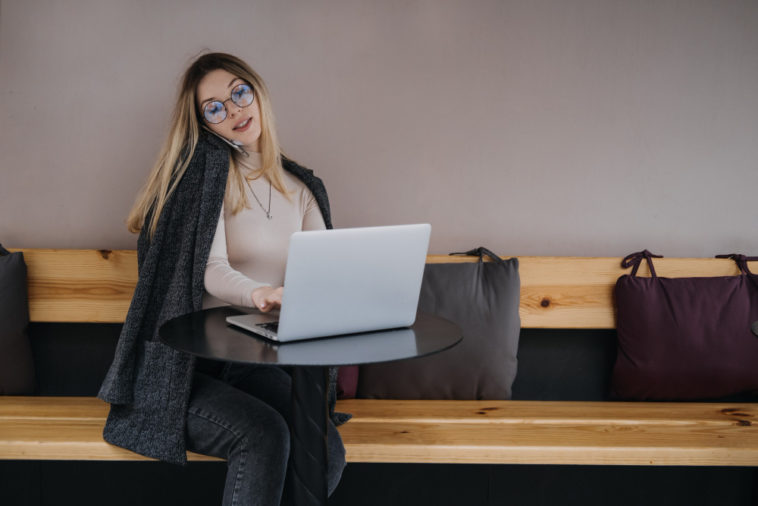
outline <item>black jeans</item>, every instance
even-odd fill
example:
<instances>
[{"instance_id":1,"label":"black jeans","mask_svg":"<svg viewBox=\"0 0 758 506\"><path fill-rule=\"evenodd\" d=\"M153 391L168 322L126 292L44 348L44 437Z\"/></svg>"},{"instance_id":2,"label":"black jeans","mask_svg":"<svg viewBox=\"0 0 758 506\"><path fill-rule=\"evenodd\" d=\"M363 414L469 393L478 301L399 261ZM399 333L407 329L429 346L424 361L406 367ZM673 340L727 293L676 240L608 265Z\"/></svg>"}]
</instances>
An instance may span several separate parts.
<instances>
[{"instance_id":1,"label":"black jeans","mask_svg":"<svg viewBox=\"0 0 758 506\"><path fill-rule=\"evenodd\" d=\"M227 459L228 468L222 505L260 505L269 506L281 504L290 451L291 379L287 372L277 366L228 364L217 375L195 372L187 417L187 446L191 451ZM345 453L341 438L331 420L328 425L328 487L329 495L336 488L345 465Z\"/></svg>"}]
</instances>

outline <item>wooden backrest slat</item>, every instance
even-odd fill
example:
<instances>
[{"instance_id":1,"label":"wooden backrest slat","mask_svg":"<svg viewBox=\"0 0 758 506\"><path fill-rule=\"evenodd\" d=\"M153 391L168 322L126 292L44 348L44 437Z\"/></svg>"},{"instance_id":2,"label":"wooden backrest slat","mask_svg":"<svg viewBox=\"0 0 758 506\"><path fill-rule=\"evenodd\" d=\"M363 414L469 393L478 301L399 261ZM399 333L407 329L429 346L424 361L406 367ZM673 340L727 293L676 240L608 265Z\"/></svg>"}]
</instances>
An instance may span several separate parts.
<instances>
[{"instance_id":1,"label":"wooden backrest slat","mask_svg":"<svg viewBox=\"0 0 758 506\"><path fill-rule=\"evenodd\" d=\"M30 319L36 322L123 322L137 281L137 259L135 250L79 250L23 249L11 251L23 251L28 268ZM616 279L629 271L620 267L620 258L566 257L542 257L520 256L521 297L520 312L523 328L615 328L615 319L612 294ZM665 258L655 260L657 275L669 277L700 276L725 276L739 274L732 260L705 258ZM445 255L428 255L427 263L472 262L477 260L471 257L452 257ZM639 275L648 275L647 266L643 263ZM758 272L758 262L752 262L751 267Z\"/></svg>"},{"instance_id":2,"label":"wooden backrest slat","mask_svg":"<svg viewBox=\"0 0 758 506\"><path fill-rule=\"evenodd\" d=\"M136 250L101 250L23 249L24 258L27 265L30 319L36 322L78 322L123 323L137 280L137 261Z\"/></svg>"}]
</instances>

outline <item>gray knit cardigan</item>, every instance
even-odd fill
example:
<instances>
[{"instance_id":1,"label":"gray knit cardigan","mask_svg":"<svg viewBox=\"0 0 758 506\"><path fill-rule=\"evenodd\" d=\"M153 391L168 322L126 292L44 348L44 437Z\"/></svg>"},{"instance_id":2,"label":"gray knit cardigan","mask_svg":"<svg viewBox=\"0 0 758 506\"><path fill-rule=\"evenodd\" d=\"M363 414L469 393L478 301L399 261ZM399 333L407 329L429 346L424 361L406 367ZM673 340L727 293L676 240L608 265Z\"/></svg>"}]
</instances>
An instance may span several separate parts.
<instances>
[{"instance_id":1,"label":"gray knit cardigan","mask_svg":"<svg viewBox=\"0 0 758 506\"><path fill-rule=\"evenodd\" d=\"M112 405L103 433L105 441L143 455L178 464L186 464L185 423L195 361L193 356L170 348L158 341L158 329L167 320L202 308L205 267L221 210L229 167L229 149L221 140L203 132L185 173L161 213L154 236L151 241L145 225L138 238L138 281L118 342L113 361L97 396ZM327 228L332 228L327 194L323 182L310 171L283 157L283 167L303 182L313 194L320 208ZM336 369L332 368L329 400L330 412L335 423L344 422L348 415L334 413Z\"/></svg>"}]
</instances>

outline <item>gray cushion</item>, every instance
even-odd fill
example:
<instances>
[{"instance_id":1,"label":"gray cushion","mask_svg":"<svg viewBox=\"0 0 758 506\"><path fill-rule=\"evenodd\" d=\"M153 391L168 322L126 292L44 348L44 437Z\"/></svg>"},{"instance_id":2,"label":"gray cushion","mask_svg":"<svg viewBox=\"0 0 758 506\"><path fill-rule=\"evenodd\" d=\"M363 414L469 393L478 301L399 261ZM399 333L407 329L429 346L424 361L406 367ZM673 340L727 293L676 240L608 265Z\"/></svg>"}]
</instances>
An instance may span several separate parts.
<instances>
[{"instance_id":1,"label":"gray cushion","mask_svg":"<svg viewBox=\"0 0 758 506\"><path fill-rule=\"evenodd\" d=\"M29 316L27 295L26 267L22 252L10 253L0 245L0 394L13 394L20 395L33 393L35 385L34 376L34 366L28 334Z\"/></svg>"},{"instance_id":2,"label":"gray cushion","mask_svg":"<svg viewBox=\"0 0 758 506\"><path fill-rule=\"evenodd\" d=\"M451 320L463 329L464 340L452 349L428 357L398 362L360 366L357 397L370 398L423 399L509 399L517 367L517 354L520 325L519 313L520 283L517 258L499 262L426 264L418 309Z\"/></svg>"}]
</instances>

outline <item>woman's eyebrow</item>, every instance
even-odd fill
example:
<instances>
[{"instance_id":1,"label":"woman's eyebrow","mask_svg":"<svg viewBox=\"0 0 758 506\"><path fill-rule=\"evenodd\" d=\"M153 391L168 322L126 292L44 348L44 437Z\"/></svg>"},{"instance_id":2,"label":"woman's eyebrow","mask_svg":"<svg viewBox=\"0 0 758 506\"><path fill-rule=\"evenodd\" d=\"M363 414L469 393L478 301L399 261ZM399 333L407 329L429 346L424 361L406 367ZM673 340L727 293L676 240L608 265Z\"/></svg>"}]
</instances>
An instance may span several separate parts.
<instances>
[{"instance_id":1,"label":"woman's eyebrow","mask_svg":"<svg viewBox=\"0 0 758 506\"><path fill-rule=\"evenodd\" d=\"M234 77L227 86L228 88L232 86L237 80L242 80L242 78L236 77ZM221 100L214 97L210 97L200 102L201 105L209 101L214 100Z\"/></svg>"}]
</instances>

